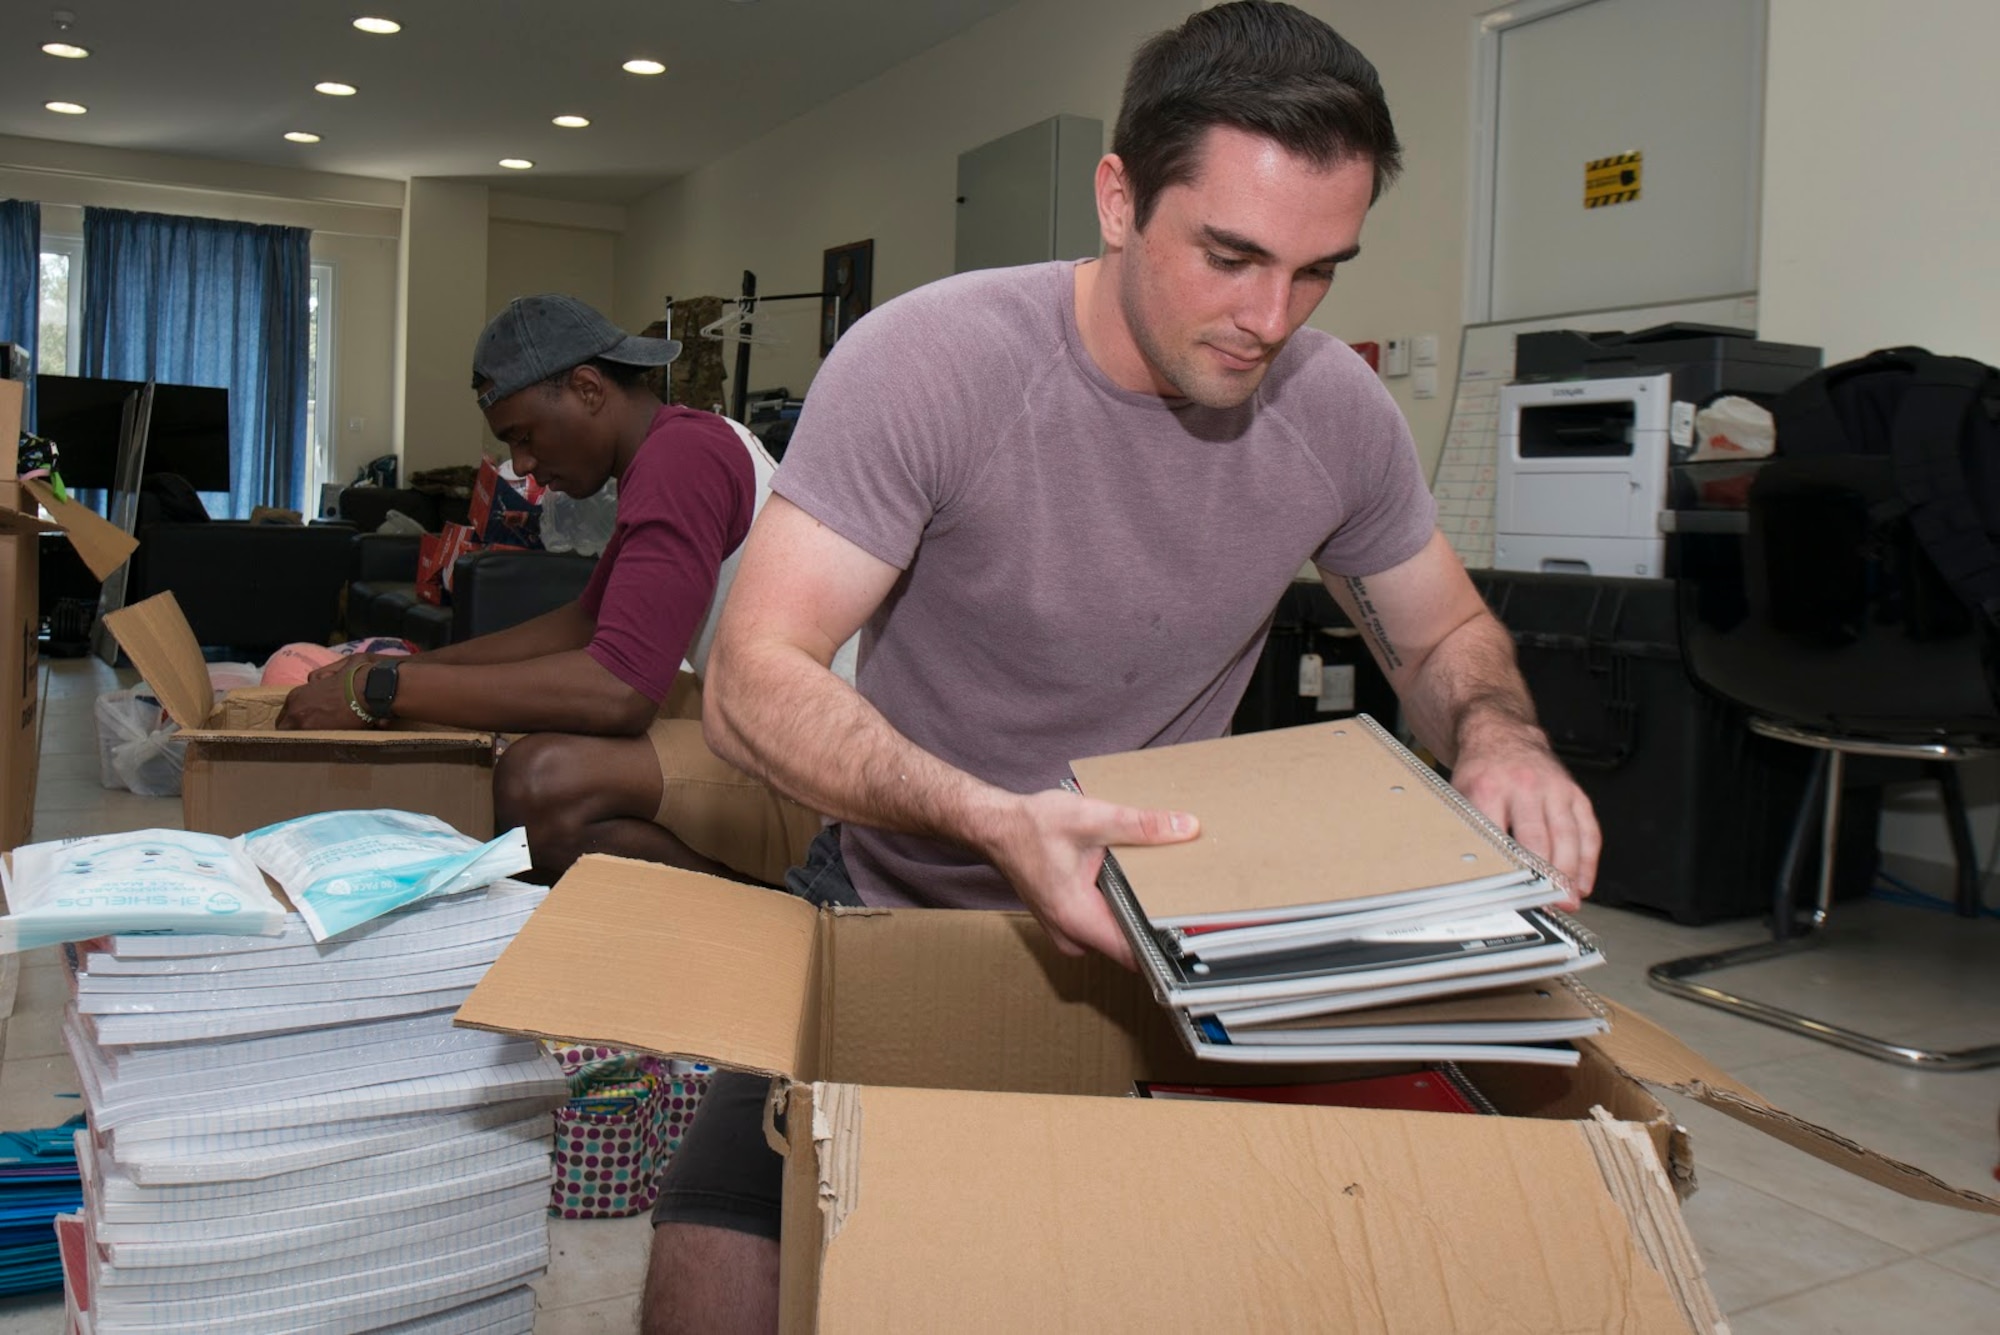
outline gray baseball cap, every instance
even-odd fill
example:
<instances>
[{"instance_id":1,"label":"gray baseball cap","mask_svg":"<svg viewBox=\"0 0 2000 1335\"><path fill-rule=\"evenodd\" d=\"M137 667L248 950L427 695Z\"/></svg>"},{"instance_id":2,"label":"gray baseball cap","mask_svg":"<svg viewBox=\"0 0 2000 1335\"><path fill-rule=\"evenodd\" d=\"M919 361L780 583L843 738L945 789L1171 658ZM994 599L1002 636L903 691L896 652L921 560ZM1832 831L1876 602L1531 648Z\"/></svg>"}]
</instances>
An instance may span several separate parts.
<instances>
[{"instance_id":1,"label":"gray baseball cap","mask_svg":"<svg viewBox=\"0 0 2000 1335\"><path fill-rule=\"evenodd\" d=\"M677 358L683 347L677 340L630 336L586 303L566 295L547 294L513 299L487 326L477 342L473 364L475 382L491 382L477 399L481 409L556 374L596 358L642 367L664 366Z\"/></svg>"}]
</instances>

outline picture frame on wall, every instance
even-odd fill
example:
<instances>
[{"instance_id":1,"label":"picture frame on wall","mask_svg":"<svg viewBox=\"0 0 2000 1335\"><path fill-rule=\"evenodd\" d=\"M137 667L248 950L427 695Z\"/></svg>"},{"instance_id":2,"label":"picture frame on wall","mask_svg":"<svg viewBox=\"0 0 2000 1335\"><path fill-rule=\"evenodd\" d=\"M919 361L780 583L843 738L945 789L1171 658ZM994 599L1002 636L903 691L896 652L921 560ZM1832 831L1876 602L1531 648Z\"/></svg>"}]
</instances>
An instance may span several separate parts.
<instances>
[{"instance_id":1,"label":"picture frame on wall","mask_svg":"<svg viewBox=\"0 0 2000 1335\"><path fill-rule=\"evenodd\" d=\"M873 238L825 249L821 289L820 356L825 357L840 336L872 308Z\"/></svg>"}]
</instances>

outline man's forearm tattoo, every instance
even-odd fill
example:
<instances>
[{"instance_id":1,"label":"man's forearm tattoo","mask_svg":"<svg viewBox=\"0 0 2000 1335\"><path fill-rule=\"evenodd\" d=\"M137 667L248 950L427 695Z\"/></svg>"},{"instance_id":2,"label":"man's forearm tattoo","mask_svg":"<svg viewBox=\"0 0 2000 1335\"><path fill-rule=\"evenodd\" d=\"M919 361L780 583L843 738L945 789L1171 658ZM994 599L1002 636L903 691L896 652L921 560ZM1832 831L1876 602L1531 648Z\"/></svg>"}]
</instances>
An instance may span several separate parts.
<instances>
[{"instance_id":1,"label":"man's forearm tattoo","mask_svg":"<svg viewBox=\"0 0 2000 1335\"><path fill-rule=\"evenodd\" d=\"M1374 642L1385 667L1392 670L1402 666L1401 657L1388 638L1382 617L1373 604L1363 580L1357 577L1349 577L1346 582L1355 602L1360 626Z\"/></svg>"}]
</instances>

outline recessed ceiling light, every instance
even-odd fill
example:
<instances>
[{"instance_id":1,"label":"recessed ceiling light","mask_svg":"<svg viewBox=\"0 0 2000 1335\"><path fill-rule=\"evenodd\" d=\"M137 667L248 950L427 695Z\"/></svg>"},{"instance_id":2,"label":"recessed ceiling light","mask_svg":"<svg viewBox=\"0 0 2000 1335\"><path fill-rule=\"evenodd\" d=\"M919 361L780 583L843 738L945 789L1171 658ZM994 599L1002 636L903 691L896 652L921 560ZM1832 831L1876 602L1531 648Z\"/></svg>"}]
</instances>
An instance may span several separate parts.
<instances>
[{"instance_id":1,"label":"recessed ceiling light","mask_svg":"<svg viewBox=\"0 0 2000 1335\"><path fill-rule=\"evenodd\" d=\"M82 59L88 57L90 52L82 46L58 41L43 44L40 49L46 54L65 59Z\"/></svg>"},{"instance_id":2,"label":"recessed ceiling light","mask_svg":"<svg viewBox=\"0 0 2000 1335\"><path fill-rule=\"evenodd\" d=\"M401 25L393 20L377 17L359 17L353 20L352 26L363 32L378 35L389 35L401 32Z\"/></svg>"},{"instance_id":3,"label":"recessed ceiling light","mask_svg":"<svg viewBox=\"0 0 2000 1335\"><path fill-rule=\"evenodd\" d=\"M627 72L640 75L658 75L664 73L666 68L664 64L655 60L643 58L637 58L624 62L622 68Z\"/></svg>"},{"instance_id":4,"label":"recessed ceiling light","mask_svg":"<svg viewBox=\"0 0 2000 1335\"><path fill-rule=\"evenodd\" d=\"M588 118L578 115L565 114L554 117L552 123L557 126L565 128L584 128L590 125Z\"/></svg>"},{"instance_id":5,"label":"recessed ceiling light","mask_svg":"<svg viewBox=\"0 0 2000 1335\"><path fill-rule=\"evenodd\" d=\"M288 141L301 144L313 144L321 141L321 136L315 133L300 131L289 131L283 137Z\"/></svg>"},{"instance_id":6,"label":"recessed ceiling light","mask_svg":"<svg viewBox=\"0 0 2000 1335\"><path fill-rule=\"evenodd\" d=\"M502 158L497 164L502 167L513 170L530 170L535 164L530 160L518 158Z\"/></svg>"},{"instance_id":7,"label":"recessed ceiling light","mask_svg":"<svg viewBox=\"0 0 2000 1335\"><path fill-rule=\"evenodd\" d=\"M68 115L79 115L86 114L87 108L81 104L65 101L51 101L44 104L45 108L52 112Z\"/></svg>"},{"instance_id":8,"label":"recessed ceiling light","mask_svg":"<svg viewBox=\"0 0 2000 1335\"><path fill-rule=\"evenodd\" d=\"M344 83L329 81L324 81L314 85L316 91L326 95L343 97L355 95L356 91L355 87Z\"/></svg>"}]
</instances>

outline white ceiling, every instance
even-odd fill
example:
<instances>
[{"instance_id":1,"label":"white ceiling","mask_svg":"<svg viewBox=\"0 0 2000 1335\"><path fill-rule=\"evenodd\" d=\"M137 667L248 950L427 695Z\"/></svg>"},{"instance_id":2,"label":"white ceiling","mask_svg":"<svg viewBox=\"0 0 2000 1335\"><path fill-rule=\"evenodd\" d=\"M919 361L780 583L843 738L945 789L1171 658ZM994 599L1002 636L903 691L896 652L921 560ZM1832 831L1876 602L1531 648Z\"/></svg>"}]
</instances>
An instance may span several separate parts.
<instances>
[{"instance_id":1,"label":"white ceiling","mask_svg":"<svg viewBox=\"0 0 2000 1335\"><path fill-rule=\"evenodd\" d=\"M0 134L388 178L438 176L485 182L518 193L595 202L626 203L1008 7L1009 0L318 0L0 0ZM364 13L400 21L401 34L371 37L350 26ZM64 60L41 53L42 42L61 39L89 48L88 60ZM666 63L662 77L630 76L619 66L637 55ZM358 95L339 99L312 91L324 79L354 85ZM66 117L43 109L51 99L82 103L89 114ZM323 142L302 147L282 140L290 129L319 133ZM589 116L589 129L553 127L553 115ZM532 171L500 170L501 157L530 158ZM61 9L76 15L66 35L50 17Z\"/></svg>"}]
</instances>

